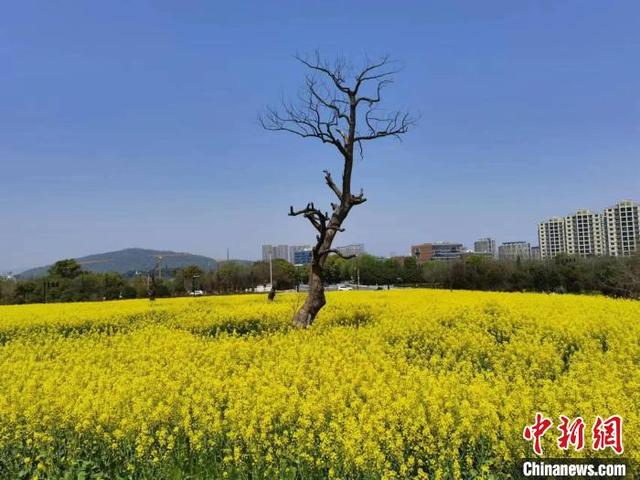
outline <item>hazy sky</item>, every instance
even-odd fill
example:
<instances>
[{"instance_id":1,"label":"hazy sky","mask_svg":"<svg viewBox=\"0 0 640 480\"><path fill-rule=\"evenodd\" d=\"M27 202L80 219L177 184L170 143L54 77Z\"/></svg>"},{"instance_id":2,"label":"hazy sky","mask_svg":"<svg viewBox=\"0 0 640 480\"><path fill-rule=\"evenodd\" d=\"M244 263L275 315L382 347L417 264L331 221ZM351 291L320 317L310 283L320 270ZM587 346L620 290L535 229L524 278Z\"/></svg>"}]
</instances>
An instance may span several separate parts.
<instances>
[{"instance_id":1,"label":"hazy sky","mask_svg":"<svg viewBox=\"0 0 640 480\"><path fill-rule=\"evenodd\" d=\"M186 251L220 258L230 249L232 258L258 258L261 243L310 243L315 234L303 219L287 217L288 206L331 200L322 178L322 169L340 170L340 161L328 146L261 130L255 118L264 107L296 92L306 73L292 56L317 49L329 57L341 52L357 62L364 56L388 53L405 66L386 96L387 106L410 107L422 120L402 141L373 142L355 167L354 188L364 187L369 202L353 210L339 244L362 242L375 255L408 254L411 243L452 239L471 246L475 238L492 235L498 242L524 239L535 242L537 221L583 208L599 210L624 198L640 199L640 1L552 1L280 2L162 1L152 2L24 1L4 3L0 23L0 270L18 270L64 258L135 246Z\"/></svg>"}]
</instances>

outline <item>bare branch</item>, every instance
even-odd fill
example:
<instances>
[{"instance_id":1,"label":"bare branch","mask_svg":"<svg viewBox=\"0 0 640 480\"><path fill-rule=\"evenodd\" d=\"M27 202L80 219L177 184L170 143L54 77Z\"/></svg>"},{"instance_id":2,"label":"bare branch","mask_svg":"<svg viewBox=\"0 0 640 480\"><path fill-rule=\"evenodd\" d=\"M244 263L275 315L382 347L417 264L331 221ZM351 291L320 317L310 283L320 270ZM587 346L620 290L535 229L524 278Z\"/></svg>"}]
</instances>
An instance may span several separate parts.
<instances>
[{"instance_id":1,"label":"bare branch","mask_svg":"<svg viewBox=\"0 0 640 480\"><path fill-rule=\"evenodd\" d=\"M344 80L340 65L338 65L332 70L320 61L319 53L316 52L315 62L311 62L298 55L295 58L312 70L320 72L328 76L339 90L345 93L349 93L350 89L344 85L345 80Z\"/></svg>"},{"instance_id":2,"label":"bare branch","mask_svg":"<svg viewBox=\"0 0 640 480\"><path fill-rule=\"evenodd\" d=\"M379 82L376 88L376 97L365 97L365 96L357 98L356 103L357 104L361 102L367 102L371 106L376 103L379 103L381 100L380 92L385 86L394 82L390 79L386 79Z\"/></svg>"},{"instance_id":3,"label":"bare branch","mask_svg":"<svg viewBox=\"0 0 640 480\"><path fill-rule=\"evenodd\" d=\"M293 205L290 208L289 216L295 216L302 215L309 220L314 227L323 237L327 229L327 222L329 217L327 213L323 213L319 209L315 208L314 204L310 201L305 208L294 212Z\"/></svg>"},{"instance_id":4,"label":"bare branch","mask_svg":"<svg viewBox=\"0 0 640 480\"><path fill-rule=\"evenodd\" d=\"M350 201L352 205L358 205L363 203L367 201L367 200L364 196L363 190L361 189L359 194L357 195L351 195Z\"/></svg>"},{"instance_id":5,"label":"bare branch","mask_svg":"<svg viewBox=\"0 0 640 480\"><path fill-rule=\"evenodd\" d=\"M314 79L307 77L306 81L307 87L312 96L321 104L327 108L333 111L336 117L344 119L348 121L349 117L347 113L343 111L337 106L337 102L335 98L328 100L326 99L318 93Z\"/></svg>"},{"instance_id":6,"label":"bare branch","mask_svg":"<svg viewBox=\"0 0 640 480\"><path fill-rule=\"evenodd\" d=\"M327 184L340 200L342 199L342 193L338 187L333 180L329 171L327 170L322 171L325 175L325 181Z\"/></svg>"},{"instance_id":7,"label":"bare branch","mask_svg":"<svg viewBox=\"0 0 640 480\"><path fill-rule=\"evenodd\" d=\"M357 255L354 254L350 255L346 255L342 254L339 250L335 249L327 249L329 250L325 250L320 253L322 255L336 254L337 256L346 260L348 260L356 257Z\"/></svg>"},{"instance_id":8,"label":"bare branch","mask_svg":"<svg viewBox=\"0 0 640 480\"><path fill-rule=\"evenodd\" d=\"M354 138L354 142L358 142L372 140L389 136L393 136L400 139L400 135L407 133L410 127L415 123L408 113L396 112L388 117L374 117L370 114L374 111L370 109L365 115L365 122L369 130L367 134L358 135Z\"/></svg>"},{"instance_id":9,"label":"bare branch","mask_svg":"<svg viewBox=\"0 0 640 480\"><path fill-rule=\"evenodd\" d=\"M381 60L376 63L369 63L356 77L356 83L353 91L357 94L363 83L368 81L383 78L398 73L399 70L393 69L383 70L377 73L378 70L388 66L390 63L389 56L385 55Z\"/></svg>"}]
</instances>

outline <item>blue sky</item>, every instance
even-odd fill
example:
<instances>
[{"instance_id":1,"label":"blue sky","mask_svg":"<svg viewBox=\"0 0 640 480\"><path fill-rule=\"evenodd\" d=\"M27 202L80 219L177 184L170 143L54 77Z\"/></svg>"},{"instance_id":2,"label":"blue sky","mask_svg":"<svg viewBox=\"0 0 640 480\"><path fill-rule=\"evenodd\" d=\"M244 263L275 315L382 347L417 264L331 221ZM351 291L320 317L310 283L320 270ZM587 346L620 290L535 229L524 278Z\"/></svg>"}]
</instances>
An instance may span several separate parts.
<instances>
[{"instance_id":1,"label":"blue sky","mask_svg":"<svg viewBox=\"0 0 640 480\"><path fill-rule=\"evenodd\" d=\"M636 1L548 1L284 2L159 1L155 2L20 1L4 4L0 26L0 270L18 270L59 259L134 246L180 250L217 257L258 258L261 243L309 243L315 234L303 219L287 217L288 206L331 200L322 180L322 169L340 170L340 161L328 146L261 130L255 117L265 106L296 92L306 74L292 55L317 50L330 57L340 53L354 59L388 53L405 67L384 99L389 107L407 107L421 116L420 122L402 141L371 142L363 160L357 160L353 186L363 187L369 201L353 210L339 244L362 242L376 255L407 254L411 243L452 239L470 245L477 237L492 236L499 241L536 240L536 223L549 216L567 214L578 208L602 209L624 198L640 198L640 3Z\"/></svg>"}]
</instances>

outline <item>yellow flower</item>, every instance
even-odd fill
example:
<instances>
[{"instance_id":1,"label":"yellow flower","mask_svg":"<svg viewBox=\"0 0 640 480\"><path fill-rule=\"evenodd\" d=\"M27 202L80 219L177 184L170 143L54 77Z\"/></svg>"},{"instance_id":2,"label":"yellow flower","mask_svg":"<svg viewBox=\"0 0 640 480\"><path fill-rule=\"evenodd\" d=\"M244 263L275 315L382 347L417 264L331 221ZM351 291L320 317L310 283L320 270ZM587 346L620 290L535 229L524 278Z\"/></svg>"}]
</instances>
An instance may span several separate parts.
<instances>
[{"instance_id":1,"label":"yellow flower","mask_svg":"<svg viewBox=\"0 0 640 480\"><path fill-rule=\"evenodd\" d=\"M597 416L623 416L625 457L639 463L640 345L640 302L586 296L405 290L401 291L328 293L328 303L312 328L301 332L288 327L299 298L296 294L279 295L274 304L252 295L158 300L152 306L141 300L111 302L0 307L0 463L15 469L7 474L50 477L64 467L88 460L100 465L109 457L109 477L139 476L176 465L218 465L217 477L272 477L308 474L320 478L382 477L387 478L467 478L476 475L508 476L518 459L530 454L530 447L522 438L522 430L539 410L556 421L559 415L582 416L588 424ZM543 438L543 451L558 455L554 433ZM570 456L595 456L587 448ZM64 444L65 458L56 453Z\"/></svg>"}]
</instances>

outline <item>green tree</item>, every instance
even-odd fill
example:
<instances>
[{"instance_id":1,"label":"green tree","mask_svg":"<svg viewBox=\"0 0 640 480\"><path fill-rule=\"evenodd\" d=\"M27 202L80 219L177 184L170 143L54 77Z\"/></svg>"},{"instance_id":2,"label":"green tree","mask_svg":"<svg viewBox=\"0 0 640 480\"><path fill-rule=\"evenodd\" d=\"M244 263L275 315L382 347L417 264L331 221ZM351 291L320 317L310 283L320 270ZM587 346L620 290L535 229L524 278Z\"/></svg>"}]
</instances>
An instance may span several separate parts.
<instances>
[{"instance_id":1,"label":"green tree","mask_svg":"<svg viewBox=\"0 0 640 480\"><path fill-rule=\"evenodd\" d=\"M402 258L402 270L401 274L403 283L418 283L421 281L420 270L415 257L411 256Z\"/></svg>"},{"instance_id":2,"label":"green tree","mask_svg":"<svg viewBox=\"0 0 640 480\"><path fill-rule=\"evenodd\" d=\"M248 269L244 268L240 263L233 261L222 262L217 271L216 276L217 286L219 291L228 292L236 292L245 288L248 283Z\"/></svg>"},{"instance_id":3,"label":"green tree","mask_svg":"<svg viewBox=\"0 0 640 480\"><path fill-rule=\"evenodd\" d=\"M349 278L350 277L344 275L346 270L345 268L349 263L349 261L342 258L337 255L330 255L327 259L325 263L324 277L324 281L331 284L340 282Z\"/></svg>"},{"instance_id":4,"label":"green tree","mask_svg":"<svg viewBox=\"0 0 640 480\"><path fill-rule=\"evenodd\" d=\"M108 300L112 300L121 298L123 289L125 285L125 282L122 276L118 273L113 272L109 272L102 275L102 280L104 296L104 299Z\"/></svg>"},{"instance_id":5,"label":"green tree","mask_svg":"<svg viewBox=\"0 0 640 480\"><path fill-rule=\"evenodd\" d=\"M204 272L198 265L190 265L180 269L176 270L172 284L173 294L183 294L187 291L191 291L195 287L196 289L200 288L204 283Z\"/></svg>"},{"instance_id":6,"label":"green tree","mask_svg":"<svg viewBox=\"0 0 640 480\"><path fill-rule=\"evenodd\" d=\"M64 278L68 279L72 279L76 277L82 273L82 267L76 260L72 259L65 259L56 262L48 271L49 275L56 277Z\"/></svg>"},{"instance_id":7,"label":"green tree","mask_svg":"<svg viewBox=\"0 0 640 480\"><path fill-rule=\"evenodd\" d=\"M273 259L274 281L277 289L282 290L294 288L296 284L296 271L294 266L285 260L281 259Z\"/></svg>"}]
</instances>

